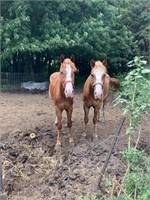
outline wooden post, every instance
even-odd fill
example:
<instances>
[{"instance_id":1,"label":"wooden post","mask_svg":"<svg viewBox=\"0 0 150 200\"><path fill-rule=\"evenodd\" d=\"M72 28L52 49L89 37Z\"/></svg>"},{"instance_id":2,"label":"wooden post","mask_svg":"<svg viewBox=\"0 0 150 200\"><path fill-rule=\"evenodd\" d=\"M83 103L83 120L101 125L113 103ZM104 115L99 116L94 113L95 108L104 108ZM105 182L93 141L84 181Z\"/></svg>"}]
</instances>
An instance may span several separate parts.
<instances>
[{"instance_id":1,"label":"wooden post","mask_svg":"<svg viewBox=\"0 0 150 200\"><path fill-rule=\"evenodd\" d=\"M112 144L108 155L101 171L100 178L99 176L98 183L98 189L100 186L100 184L104 175L106 168L108 164L110 158L113 151L118 138L121 131L121 129L123 125L123 123L125 119L125 118L124 116L121 120L120 124L114 137L114 140Z\"/></svg>"}]
</instances>

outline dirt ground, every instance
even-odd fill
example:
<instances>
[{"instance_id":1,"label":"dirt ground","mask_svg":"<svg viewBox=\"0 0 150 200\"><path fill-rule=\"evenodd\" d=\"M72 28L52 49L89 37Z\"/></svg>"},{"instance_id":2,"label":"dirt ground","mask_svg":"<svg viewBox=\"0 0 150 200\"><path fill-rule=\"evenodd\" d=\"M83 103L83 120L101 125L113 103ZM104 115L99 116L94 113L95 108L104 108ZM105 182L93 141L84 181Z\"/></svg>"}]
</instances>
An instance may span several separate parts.
<instances>
[{"instance_id":1,"label":"dirt ground","mask_svg":"<svg viewBox=\"0 0 150 200\"><path fill-rule=\"evenodd\" d=\"M121 152L127 145L127 138L125 131L128 124L128 119L125 120L121 133L108 165L101 184L101 190L96 189L97 183L100 173L110 149L116 131L122 117L122 109L119 107L114 107L112 103L115 95L111 92L106 106L105 113L106 123L98 122L98 135L99 139L97 144L92 142L92 135L93 129L92 120L93 110L90 111L90 120L88 124L88 134L86 139L82 138L83 120L82 95L81 91L76 91L74 98L73 123L73 130L76 147L70 148L67 136L66 119L65 113L63 113L62 146L62 151L59 155L54 152L54 146L56 141L55 112L53 104L49 97L47 92L40 94L36 94L21 92L6 92L0 94L0 133L1 137L0 144L0 148L3 172L4 185L4 189L9 199L14 200L79 200L82 196L86 197L91 194L96 193L100 193L110 194L109 184L105 184L110 180L121 180L122 176L126 169L126 164L122 157ZM150 152L150 136L149 131L150 129L149 116L144 115L143 120L138 148L145 151L149 156ZM137 134L134 135L133 144L137 141Z\"/></svg>"}]
</instances>

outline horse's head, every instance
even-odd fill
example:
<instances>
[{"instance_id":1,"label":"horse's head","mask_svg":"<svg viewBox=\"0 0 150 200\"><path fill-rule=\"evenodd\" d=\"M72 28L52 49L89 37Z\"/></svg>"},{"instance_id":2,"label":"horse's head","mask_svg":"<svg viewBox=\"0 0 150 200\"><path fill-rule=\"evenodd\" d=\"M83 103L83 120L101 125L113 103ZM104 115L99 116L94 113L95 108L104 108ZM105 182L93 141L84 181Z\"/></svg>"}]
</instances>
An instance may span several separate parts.
<instances>
[{"instance_id":1,"label":"horse's head","mask_svg":"<svg viewBox=\"0 0 150 200\"><path fill-rule=\"evenodd\" d=\"M102 61L97 61L91 60L90 64L91 66L91 84L94 89L94 98L97 99L102 99L103 95L104 80L105 80L106 73L106 69L105 64L106 66L106 61L100 62Z\"/></svg>"},{"instance_id":2,"label":"horse's head","mask_svg":"<svg viewBox=\"0 0 150 200\"><path fill-rule=\"evenodd\" d=\"M73 95L73 91L74 92L73 90L74 82L74 75L77 70L77 69L74 62L75 62L75 58L74 55L71 55L71 57L65 59L64 55L61 55L60 58L61 64L60 71L61 81L64 88L64 90L66 98L71 97L72 99Z\"/></svg>"}]
</instances>

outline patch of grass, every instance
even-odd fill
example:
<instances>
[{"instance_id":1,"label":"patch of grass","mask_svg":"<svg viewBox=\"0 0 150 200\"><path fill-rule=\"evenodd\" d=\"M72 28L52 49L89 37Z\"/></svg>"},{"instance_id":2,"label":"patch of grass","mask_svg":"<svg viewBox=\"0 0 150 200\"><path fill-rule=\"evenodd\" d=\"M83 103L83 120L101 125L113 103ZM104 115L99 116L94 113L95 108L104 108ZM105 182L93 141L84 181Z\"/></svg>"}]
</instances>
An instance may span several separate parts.
<instances>
[{"instance_id":1,"label":"patch of grass","mask_svg":"<svg viewBox=\"0 0 150 200\"><path fill-rule=\"evenodd\" d=\"M81 196L76 198L75 200L102 200L100 199L94 194L93 194L87 197L85 197Z\"/></svg>"}]
</instances>

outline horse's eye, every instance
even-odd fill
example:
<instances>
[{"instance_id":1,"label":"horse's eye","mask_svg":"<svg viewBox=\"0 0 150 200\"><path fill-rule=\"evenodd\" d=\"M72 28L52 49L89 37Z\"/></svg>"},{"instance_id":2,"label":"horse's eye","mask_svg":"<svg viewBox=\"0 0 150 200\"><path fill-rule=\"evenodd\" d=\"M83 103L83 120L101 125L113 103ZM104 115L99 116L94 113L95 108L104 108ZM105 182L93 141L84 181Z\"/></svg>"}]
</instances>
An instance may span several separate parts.
<instances>
[{"instance_id":1,"label":"horse's eye","mask_svg":"<svg viewBox=\"0 0 150 200\"><path fill-rule=\"evenodd\" d=\"M94 74L91 74L92 77L94 77Z\"/></svg>"}]
</instances>

